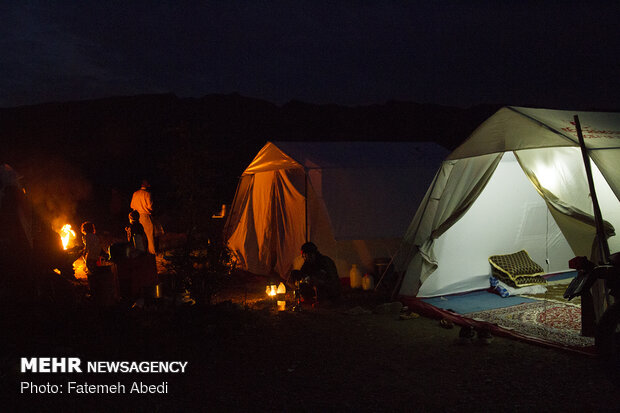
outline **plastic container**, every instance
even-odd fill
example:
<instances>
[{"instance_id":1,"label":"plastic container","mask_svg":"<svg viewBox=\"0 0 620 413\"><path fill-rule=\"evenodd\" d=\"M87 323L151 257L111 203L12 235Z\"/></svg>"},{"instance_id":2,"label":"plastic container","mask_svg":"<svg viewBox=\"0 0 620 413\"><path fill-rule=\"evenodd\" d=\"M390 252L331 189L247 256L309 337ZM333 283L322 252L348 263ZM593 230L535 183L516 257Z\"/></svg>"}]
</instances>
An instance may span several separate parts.
<instances>
[{"instance_id":1,"label":"plastic container","mask_svg":"<svg viewBox=\"0 0 620 413\"><path fill-rule=\"evenodd\" d=\"M374 277L371 275L367 273L362 278L362 286L363 290L372 290L374 287Z\"/></svg>"},{"instance_id":2,"label":"plastic container","mask_svg":"<svg viewBox=\"0 0 620 413\"><path fill-rule=\"evenodd\" d=\"M362 288L362 274L360 270L358 269L357 264L352 264L349 275L350 275L350 286L355 289L358 288Z\"/></svg>"}]
</instances>

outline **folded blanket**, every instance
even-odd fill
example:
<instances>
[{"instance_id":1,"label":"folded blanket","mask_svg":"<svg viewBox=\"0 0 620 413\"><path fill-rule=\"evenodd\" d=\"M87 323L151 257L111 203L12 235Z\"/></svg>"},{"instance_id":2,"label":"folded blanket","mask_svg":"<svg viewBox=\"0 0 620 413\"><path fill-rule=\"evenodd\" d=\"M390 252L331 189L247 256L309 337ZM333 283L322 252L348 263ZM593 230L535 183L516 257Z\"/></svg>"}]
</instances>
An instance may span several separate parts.
<instances>
[{"instance_id":1,"label":"folded blanket","mask_svg":"<svg viewBox=\"0 0 620 413\"><path fill-rule=\"evenodd\" d=\"M546 284L546 280L542 276L544 273L544 269L530 258L529 254L524 250L511 254L489 256L489 261L492 267L492 275L506 284L515 288L539 284Z\"/></svg>"}]
</instances>

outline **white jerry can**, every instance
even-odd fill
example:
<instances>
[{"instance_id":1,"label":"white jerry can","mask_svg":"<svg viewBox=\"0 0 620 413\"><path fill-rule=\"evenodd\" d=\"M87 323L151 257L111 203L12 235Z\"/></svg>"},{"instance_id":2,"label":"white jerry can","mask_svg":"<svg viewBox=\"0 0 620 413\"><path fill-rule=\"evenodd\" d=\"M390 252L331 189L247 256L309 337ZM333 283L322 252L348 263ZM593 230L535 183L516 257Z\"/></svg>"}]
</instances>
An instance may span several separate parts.
<instances>
[{"instance_id":1,"label":"white jerry can","mask_svg":"<svg viewBox=\"0 0 620 413\"><path fill-rule=\"evenodd\" d=\"M362 288L362 275L356 264L352 264L349 275L350 275L350 282L351 288Z\"/></svg>"},{"instance_id":2,"label":"white jerry can","mask_svg":"<svg viewBox=\"0 0 620 413\"><path fill-rule=\"evenodd\" d=\"M362 286L363 290L372 290L374 287L374 278L373 276L369 274L365 274L362 278Z\"/></svg>"}]
</instances>

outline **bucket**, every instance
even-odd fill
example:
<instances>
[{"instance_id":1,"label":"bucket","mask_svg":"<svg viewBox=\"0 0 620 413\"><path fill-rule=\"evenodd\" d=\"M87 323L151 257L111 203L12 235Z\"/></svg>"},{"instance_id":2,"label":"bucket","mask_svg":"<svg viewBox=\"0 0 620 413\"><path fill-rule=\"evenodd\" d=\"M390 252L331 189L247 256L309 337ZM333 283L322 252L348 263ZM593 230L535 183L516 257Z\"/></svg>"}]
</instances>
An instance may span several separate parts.
<instances>
[{"instance_id":1,"label":"bucket","mask_svg":"<svg viewBox=\"0 0 620 413\"><path fill-rule=\"evenodd\" d=\"M374 267L375 271L375 276L381 278L384 274L385 272L386 276L387 276L390 271L392 271L392 266L390 265L391 261L389 258L383 257L381 258L377 258L373 260Z\"/></svg>"},{"instance_id":2,"label":"bucket","mask_svg":"<svg viewBox=\"0 0 620 413\"><path fill-rule=\"evenodd\" d=\"M114 262L118 262L126 259L129 257L130 245L128 242L118 242L110 245L108 252L110 259L110 261Z\"/></svg>"}]
</instances>

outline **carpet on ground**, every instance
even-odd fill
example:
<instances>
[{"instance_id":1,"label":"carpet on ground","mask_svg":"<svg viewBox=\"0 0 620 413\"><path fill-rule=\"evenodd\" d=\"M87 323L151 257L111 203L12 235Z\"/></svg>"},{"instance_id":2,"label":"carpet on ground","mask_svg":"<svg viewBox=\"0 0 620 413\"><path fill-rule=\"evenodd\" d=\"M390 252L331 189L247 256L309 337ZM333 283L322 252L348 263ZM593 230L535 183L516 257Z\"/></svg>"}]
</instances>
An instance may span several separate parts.
<instances>
[{"instance_id":1,"label":"carpet on ground","mask_svg":"<svg viewBox=\"0 0 620 413\"><path fill-rule=\"evenodd\" d=\"M547 278L547 292L543 294L503 297L485 290L456 295L421 299L422 301L440 309L459 314L468 319L489 323L518 334L573 348L586 348L594 345L594 338L581 336L581 314L580 301L578 297L569 302L563 298L563 293L576 272L553 275Z\"/></svg>"},{"instance_id":2,"label":"carpet on ground","mask_svg":"<svg viewBox=\"0 0 620 413\"><path fill-rule=\"evenodd\" d=\"M594 345L594 338L581 336L581 308L575 304L538 300L533 302L525 303L510 307L480 311L463 315L474 320L488 322L510 330L514 330L525 335L539 338L569 346L586 347Z\"/></svg>"},{"instance_id":3,"label":"carpet on ground","mask_svg":"<svg viewBox=\"0 0 620 413\"><path fill-rule=\"evenodd\" d=\"M563 295L566 289L572 280L576 276L576 272L570 272L568 273L559 274L556 276L548 278L546 286L547 290L544 294L528 295L523 295L523 297L527 297L539 300L551 301L561 303L571 303L578 306L581 304L581 297L576 297L569 301L564 298Z\"/></svg>"}]
</instances>

